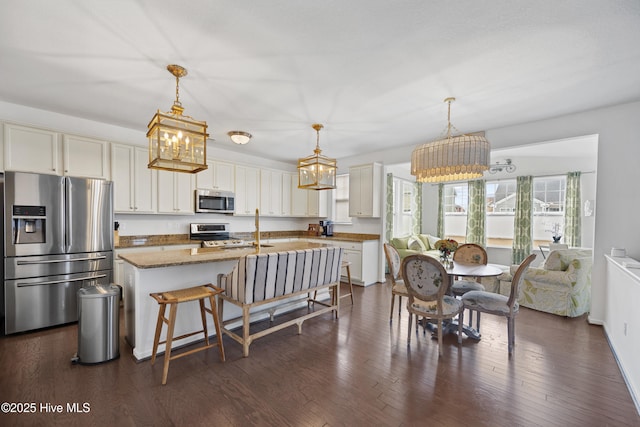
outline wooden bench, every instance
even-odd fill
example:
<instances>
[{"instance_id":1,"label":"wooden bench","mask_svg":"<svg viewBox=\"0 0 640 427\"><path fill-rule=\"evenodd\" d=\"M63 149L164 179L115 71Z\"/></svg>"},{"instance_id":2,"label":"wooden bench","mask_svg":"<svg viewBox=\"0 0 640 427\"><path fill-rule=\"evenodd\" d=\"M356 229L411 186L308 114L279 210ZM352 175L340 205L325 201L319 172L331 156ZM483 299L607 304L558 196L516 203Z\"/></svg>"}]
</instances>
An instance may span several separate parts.
<instances>
[{"instance_id":1,"label":"wooden bench","mask_svg":"<svg viewBox=\"0 0 640 427\"><path fill-rule=\"evenodd\" d=\"M340 299L339 294L340 273L342 264L343 249L335 246L301 250L247 255L241 258L229 274L218 274L218 286L225 291L219 295L220 301L219 313L222 320L225 302L236 305L242 309L242 317L222 322L222 331L243 346L243 357L249 356L249 347L253 340L293 325L297 325L299 335L304 320L334 311L337 319ZM275 310L284 306L272 303L289 302L295 297L305 295L307 302L312 301L322 306L297 317L252 334L250 330L250 316L268 311L272 320ZM329 302L314 300L311 296L315 291L327 289L332 293ZM237 334L226 327L230 324L238 321L242 320L242 333ZM251 312L251 308L270 304L274 306L266 310ZM294 302L299 303L302 297Z\"/></svg>"}]
</instances>

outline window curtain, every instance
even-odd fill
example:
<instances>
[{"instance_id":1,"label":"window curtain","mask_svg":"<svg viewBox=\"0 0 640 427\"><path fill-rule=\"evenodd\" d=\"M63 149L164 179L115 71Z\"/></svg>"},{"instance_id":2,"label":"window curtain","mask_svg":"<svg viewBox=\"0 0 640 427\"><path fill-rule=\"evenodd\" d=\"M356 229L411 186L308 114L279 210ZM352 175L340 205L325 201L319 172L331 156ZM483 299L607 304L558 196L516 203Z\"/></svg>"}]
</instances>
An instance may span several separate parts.
<instances>
[{"instance_id":1,"label":"window curtain","mask_svg":"<svg viewBox=\"0 0 640 427\"><path fill-rule=\"evenodd\" d=\"M386 237L386 242L390 242L393 237L394 213L394 182L392 173L387 173L386 198Z\"/></svg>"},{"instance_id":2,"label":"window curtain","mask_svg":"<svg viewBox=\"0 0 640 427\"><path fill-rule=\"evenodd\" d=\"M569 245L571 247L581 247L581 172L570 172L567 176L567 180L565 208L564 243Z\"/></svg>"},{"instance_id":3,"label":"window curtain","mask_svg":"<svg viewBox=\"0 0 640 427\"><path fill-rule=\"evenodd\" d=\"M469 201L467 216L466 239L466 243L474 243L486 248L486 201L485 180L468 181Z\"/></svg>"},{"instance_id":4,"label":"window curtain","mask_svg":"<svg viewBox=\"0 0 640 427\"><path fill-rule=\"evenodd\" d=\"M522 176L517 178L516 199L514 221L514 236L512 250L512 264L519 264L532 252L532 245L532 188L533 176Z\"/></svg>"},{"instance_id":5,"label":"window curtain","mask_svg":"<svg viewBox=\"0 0 640 427\"><path fill-rule=\"evenodd\" d=\"M444 197L444 184L440 183L438 186L438 207L437 230L437 236L444 239L444 202L445 204Z\"/></svg>"},{"instance_id":6,"label":"window curtain","mask_svg":"<svg viewBox=\"0 0 640 427\"><path fill-rule=\"evenodd\" d=\"M411 209L412 211L412 234L420 234L422 227L422 183L417 182L413 184L413 196Z\"/></svg>"}]
</instances>

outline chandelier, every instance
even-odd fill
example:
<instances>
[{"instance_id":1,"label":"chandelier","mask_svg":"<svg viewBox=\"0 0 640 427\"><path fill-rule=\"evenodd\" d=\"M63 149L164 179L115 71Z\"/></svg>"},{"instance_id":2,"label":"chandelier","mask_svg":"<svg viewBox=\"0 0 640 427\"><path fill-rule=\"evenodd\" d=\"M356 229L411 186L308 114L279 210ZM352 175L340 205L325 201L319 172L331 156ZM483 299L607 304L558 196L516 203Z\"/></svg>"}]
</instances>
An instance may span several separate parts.
<instances>
[{"instance_id":1,"label":"chandelier","mask_svg":"<svg viewBox=\"0 0 640 427\"><path fill-rule=\"evenodd\" d=\"M297 188L315 190L327 190L336 188L336 176L337 164L336 159L332 159L322 155L319 146L319 134L324 125L320 124L313 124L312 128L316 130L317 136L316 148L313 155L303 158L298 159L299 184Z\"/></svg>"},{"instance_id":2,"label":"chandelier","mask_svg":"<svg viewBox=\"0 0 640 427\"><path fill-rule=\"evenodd\" d=\"M415 176L418 182L439 182L459 180L467 180L482 177L484 171L489 168L490 145L484 136L476 135L466 135L452 136L452 128L458 131L451 123L450 116L451 102L455 101L455 98L447 98L443 101L448 103L448 123L445 137L435 141L423 144L414 149L411 158L411 174Z\"/></svg>"},{"instance_id":3,"label":"chandelier","mask_svg":"<svg viewBox=\"0 0 640 427\"><path fill-rule=\"evenodd\" d=\"M194 173L207 169L206 156L207 123L203 121L198 121L188 116L183 116L184 109L179 100L179 78L187 75L187 70L179 65L168 65L167 70L176 77L176 98L170 112L163 113L158 110L148 125L147 136L149 140L149 159L148 168L179 172Z\"/></svg>"}]
</instances>

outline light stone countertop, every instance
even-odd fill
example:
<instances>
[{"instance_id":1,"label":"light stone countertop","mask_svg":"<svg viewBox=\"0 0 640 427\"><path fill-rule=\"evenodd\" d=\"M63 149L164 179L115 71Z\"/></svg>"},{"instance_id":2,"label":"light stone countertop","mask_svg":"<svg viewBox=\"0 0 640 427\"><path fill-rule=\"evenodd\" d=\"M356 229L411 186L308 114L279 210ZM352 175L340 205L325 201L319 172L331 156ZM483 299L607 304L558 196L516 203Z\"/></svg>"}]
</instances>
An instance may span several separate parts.
<instances>
[{"instance_id":1,"label":"light stone countertop","mask_svg":"<svg viewBox=\"0 0 640 427\"><path fill-rule=\"evenodd\" d=\"M200 242L196 240L190 240L188 234L178 234L176 235L147 235L125 236L119 236L119 243L115 245L115 249L124 249L145 247L178 245L199 244ZM261 232L261 240L263 241L271 239L286 238L313 239L326 240L328 243L332 241L359 242L378 240L380 236L376 234L348 233L336 233L332 236L324 236L312 235L304 231L278 231L274 232ZM234 237L246 240L254 240L254 233L246 232L240 232L238 233L233 233Z\"/></svg>"},{"instance_id":2,"label":"light stone countertop","mask_svg":"<svg viewBox=\"0 0 640 427\"><path fill-rule=\"evenodd\" d=\"M120 254L119 258L140 269L156 268L214 262L236 260L243 256L256 253L256 248L206 248L171 250L125 254ZM329 246L332 246L330 242L326 244L303 242L289 242L287 243L277 243L266 245L261 245L260 253L270 253L282 251L298 250Z\"/></svg>"}]
</instances>

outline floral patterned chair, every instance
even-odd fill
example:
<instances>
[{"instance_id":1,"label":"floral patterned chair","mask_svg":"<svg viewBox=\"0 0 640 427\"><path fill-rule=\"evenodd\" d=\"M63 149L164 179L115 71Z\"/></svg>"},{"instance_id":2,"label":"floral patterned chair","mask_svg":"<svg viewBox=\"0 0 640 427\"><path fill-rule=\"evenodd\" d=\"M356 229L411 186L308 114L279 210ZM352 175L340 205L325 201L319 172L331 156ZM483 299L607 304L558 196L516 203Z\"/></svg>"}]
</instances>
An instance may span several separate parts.
<instances>
[{"instance_id":1,"label":"floral patterned chair","mask_svg":"<svg viewBox=\"0 0 640 427\"><path fill-rule=\"evenodd\" d=\"M443 357L443 320L452 319L461 313L463 308L463 302L454 297L446 294L450 284L450 277L438 259L421 254L407 256L402 262L401 271L408 293L407 309L409 313L408 344L410 343L412 332L412 324L414 316L419 317L435 321L437 325L437 331L439 350L439 356ZM462 335L462 321L458 325L458 334Z\"/></svg>"},{"instance_id":2,"label":"floral patterned chair","mask_svg":"<svg viewBox=\"0 0 640 427\"><path fill-rule=\"evenodd\" d=\"M587 249L552 250L540 268L529 268L524 277L518 300L522 306L557 315L571 317L576 317L590 311L591 293L592 250ZM516 267L512 265L510 275L505 275L499 279L510 281Z\"/></svg>"}]
</instances>

